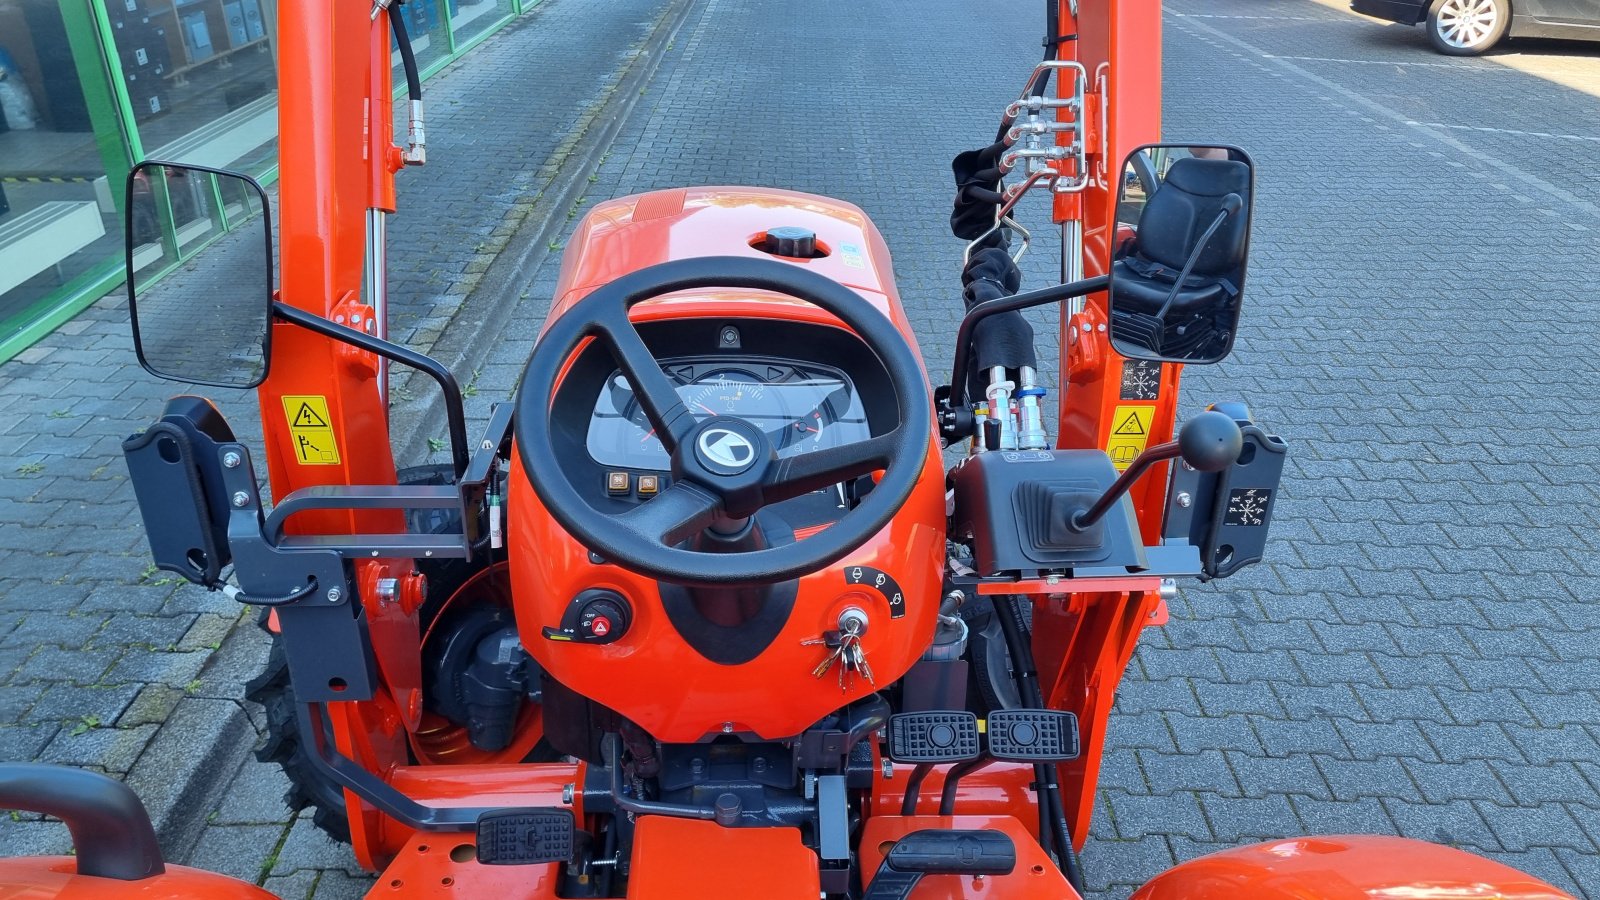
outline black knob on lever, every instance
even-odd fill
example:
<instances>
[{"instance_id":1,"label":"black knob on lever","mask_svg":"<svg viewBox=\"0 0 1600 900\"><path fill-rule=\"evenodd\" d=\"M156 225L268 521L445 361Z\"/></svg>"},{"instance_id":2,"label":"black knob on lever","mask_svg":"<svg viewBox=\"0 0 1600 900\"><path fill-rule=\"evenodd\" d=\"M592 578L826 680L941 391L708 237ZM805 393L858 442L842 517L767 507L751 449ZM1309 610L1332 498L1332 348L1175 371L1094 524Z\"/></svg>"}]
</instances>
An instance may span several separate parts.
<instances>
[{"instance_id":1,"label":"black knob on lever","mask_svg":"<svg viewBox=\"0 0 1600 900\"><path fill-rule=\"evenodd\" d=\"M1221 412L1207 411L1184 423L1177 440L1146 448L1091 507L1074 512L1068 524L1073 531L1083 531L1098 521L1132 486L1155 463L1181 456L1185 463L1196 470L1210 472L1223 470L1237 461L1243 446L1243 436L1237 422Z\"/></svg>"}]
</instances>

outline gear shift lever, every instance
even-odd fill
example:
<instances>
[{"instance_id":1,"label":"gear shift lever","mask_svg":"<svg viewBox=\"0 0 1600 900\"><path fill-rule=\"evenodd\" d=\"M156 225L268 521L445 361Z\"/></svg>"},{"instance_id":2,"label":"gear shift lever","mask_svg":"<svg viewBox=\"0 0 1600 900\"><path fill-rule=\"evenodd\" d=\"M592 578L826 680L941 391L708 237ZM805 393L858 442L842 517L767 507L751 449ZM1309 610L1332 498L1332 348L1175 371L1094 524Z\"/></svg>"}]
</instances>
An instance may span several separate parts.
<instances>
[{"instance_id":1,"label":"gear shift lever","mask_svg":"<svg viewBox=\"0 0 1600 900\"><path fill-rule=\"evenodd\" d=\"M1207 411L1184 423L1177 440L1151 447L1142 452L1093 505L1086 509L1075 510L1067 524L1074 532L1084 531L1098 521L1154 463L1181 456L1185 463L1199 471L1219 471L1233 464L1238 458L1243 446L1243 436L1237 422L1221 412Z\"/></svg>"}]
</instances>

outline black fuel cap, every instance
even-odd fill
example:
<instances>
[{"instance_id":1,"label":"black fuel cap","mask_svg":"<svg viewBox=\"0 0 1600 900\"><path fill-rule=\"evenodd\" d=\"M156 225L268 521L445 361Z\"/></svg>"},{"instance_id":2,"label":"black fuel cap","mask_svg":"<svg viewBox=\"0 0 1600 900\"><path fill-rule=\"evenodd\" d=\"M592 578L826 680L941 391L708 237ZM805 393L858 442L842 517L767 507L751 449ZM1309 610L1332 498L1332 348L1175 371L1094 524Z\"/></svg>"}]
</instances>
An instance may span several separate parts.
<instances>
[{"instance_id":1,"label":"black fuel cap","mask_svg":"<svg viewBox=\"0 0 1600 900\"><path fill-rule=\"evenodd\" d=\"M816 256L816 234L808 229L796 226L781 226L767 230L765 241L761 249L773 255L794 258L812 258Z\"/></svg>"}]
</instances>

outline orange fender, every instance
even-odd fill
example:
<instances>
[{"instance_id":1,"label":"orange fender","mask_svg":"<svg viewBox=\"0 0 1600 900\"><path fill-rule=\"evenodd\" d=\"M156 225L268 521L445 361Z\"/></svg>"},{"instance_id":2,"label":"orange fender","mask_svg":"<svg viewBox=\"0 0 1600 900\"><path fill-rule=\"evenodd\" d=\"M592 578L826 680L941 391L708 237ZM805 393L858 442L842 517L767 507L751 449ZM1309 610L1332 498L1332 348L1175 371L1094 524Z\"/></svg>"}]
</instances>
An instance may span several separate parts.
<instances>
[{"instance_id":1,"label":"orange fender","mask_svg":"<svg viewBox=\"0 0 1600 900\"><path fill-rule=\"evenodd\" d=\"M1289 839L1235 848L1197 858L1166 871L1140 888L1130 900L1361 900L1575 900L1570 895L1538 879L1505 865L1455 849L1410 839L1372 836L1330 836Z\"/></svg>"},{"instance_id":2,"label":"orange fender","mask_svg":"<svg viewBox=\"0 0 1600 900\"><path fill-rule=\"evenodd\" d=\"M0 859L0 896L9 900L181 900L277 900L274 895L256 886L221 875L181 866L167 865L163 874L132 881L77 874L77 859L67 856Z\"/></svg>"}]
</instances>

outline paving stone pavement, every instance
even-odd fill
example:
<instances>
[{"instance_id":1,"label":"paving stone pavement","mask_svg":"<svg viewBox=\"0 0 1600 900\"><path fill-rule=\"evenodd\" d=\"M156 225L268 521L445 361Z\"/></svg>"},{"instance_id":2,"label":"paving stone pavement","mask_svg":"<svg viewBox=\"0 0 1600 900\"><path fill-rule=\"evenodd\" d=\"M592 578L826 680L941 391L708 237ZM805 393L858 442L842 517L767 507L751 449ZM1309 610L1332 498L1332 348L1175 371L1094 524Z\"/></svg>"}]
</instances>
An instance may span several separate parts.
<instances>
[{"instance_id":1,"label":"paving stone pavement","mask_svg":"<svg viewBox=\"0 0 1600 900\"><path fill-rule=\"evenodd\" d=\"M1167 627L1148 632L1118 696L1085 866L1096 894L1117 897L1172 863L1243 841L1307 832L1404 834L1481 851L1582 895L1600 892L1600 512L1600 415L1590 401L1600 390L1588 301L1600 270L1593 248L1600 221L1600 184L1586 178L1600 99L1536 73L1582 67L1568 47L1523 43L1513 55L1461 61L1431 55L1419 30L1391 28L1309 0L1173 0L1164 15L1167 136L1234 141L1252 151L1259 172L1247 312L1233 360L1185 373L1185 410L1239 396L1292 444L1268 562L1220 584L1186 588ZM759 183L836 195L866 208L895 251L898 282L933 370L948 368L960 247L947 233L950 156L983 140L1031 66L1039 28L1034 4L974 7L956 0L789 8L737 0L701 0L598 175L593 199L689 183ZM272 804L284 785L270 767L245 762L190 861L268 874L267 887L291 896L355 896L367 887L345 851ZM556 281L555 259L534 277L521 310L476 378L475 418L514 386ZM130 561L144 547L124 498L116 527ZM1029 284L1045 284L1053 254L1047 240L1029 264ZM0 634L25 627L27 618L0 604ZM0 548L13 555L21 531L0 523ZM84 656L61 651L48 662L70 672ZM80 604L104 589L70 582ZM72 562L87 573L99 558L79 553ZM69 514L60 528L95 529ZM68 717L86 702L70 691Z\"/></svg>"}]
</instances>

